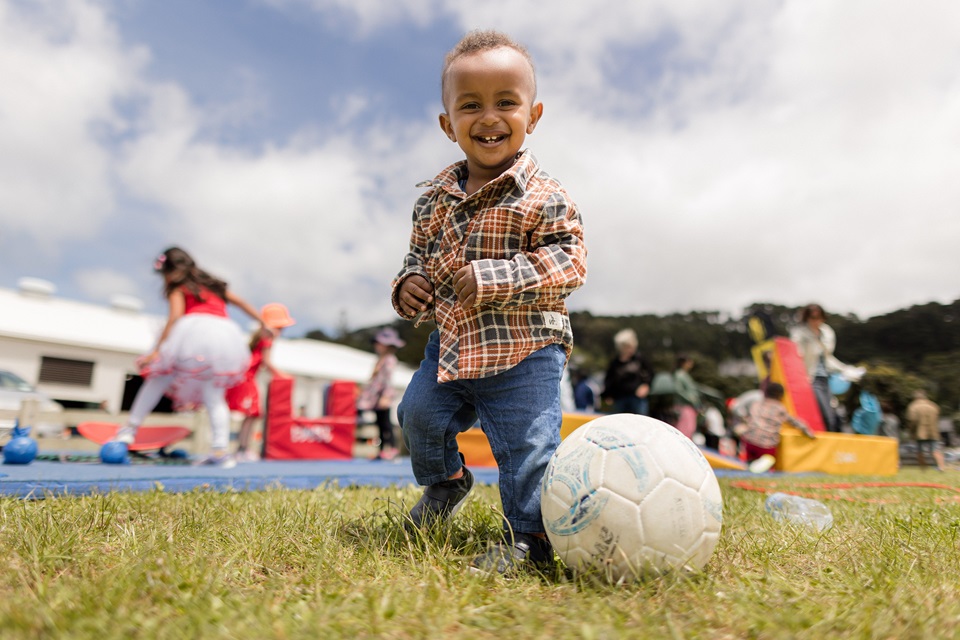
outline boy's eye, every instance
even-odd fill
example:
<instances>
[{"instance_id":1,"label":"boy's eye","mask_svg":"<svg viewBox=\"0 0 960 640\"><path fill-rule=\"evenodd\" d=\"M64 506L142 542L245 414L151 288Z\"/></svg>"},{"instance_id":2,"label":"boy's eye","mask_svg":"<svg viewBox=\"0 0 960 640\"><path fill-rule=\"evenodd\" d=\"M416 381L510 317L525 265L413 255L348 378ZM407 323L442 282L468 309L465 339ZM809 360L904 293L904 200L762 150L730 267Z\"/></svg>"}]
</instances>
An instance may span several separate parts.
<instances>
[{"instance_id":1,"label":"boy's eye","mask_svg":"<svg viewBox=\"0 0 960 640\"><path fill-rule=\"evenodd\" d=\"M474 110L479 108L479 104L475 102L471 102L461 105L461 109L464 110Z\"/></svg>"},{"instance_id":2,"label":"boy's eye","mask_svg":"<svg viewBox=\"0 0 960 640\"><path fill-rule=\"evenodd\" d=\"M505 99L498 102L498 108L507 108L515 106L516 102L512 100Z\"/></svg>"}]
</instances>

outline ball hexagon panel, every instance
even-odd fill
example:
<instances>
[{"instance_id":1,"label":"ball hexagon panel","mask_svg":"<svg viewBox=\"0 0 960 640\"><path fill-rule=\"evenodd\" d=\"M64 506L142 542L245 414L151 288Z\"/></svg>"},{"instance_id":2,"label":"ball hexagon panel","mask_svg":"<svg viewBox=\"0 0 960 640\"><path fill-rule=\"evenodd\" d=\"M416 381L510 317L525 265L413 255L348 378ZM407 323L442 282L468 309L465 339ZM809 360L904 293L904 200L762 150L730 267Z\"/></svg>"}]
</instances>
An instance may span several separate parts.
<instances>
[{"instance_id":1,"label":"ball hexagon panel","mask_svg":"<svg viewBox=\"0 0 960 640\"><path fill-rule=\"evenodd\" d=\"M647 546L678 556L685 556L700 543L705 525L704 511L698 492L672 479L666 479L652 490L640 507L640 518L644 532Z\"/></svg>"}]
</instances>

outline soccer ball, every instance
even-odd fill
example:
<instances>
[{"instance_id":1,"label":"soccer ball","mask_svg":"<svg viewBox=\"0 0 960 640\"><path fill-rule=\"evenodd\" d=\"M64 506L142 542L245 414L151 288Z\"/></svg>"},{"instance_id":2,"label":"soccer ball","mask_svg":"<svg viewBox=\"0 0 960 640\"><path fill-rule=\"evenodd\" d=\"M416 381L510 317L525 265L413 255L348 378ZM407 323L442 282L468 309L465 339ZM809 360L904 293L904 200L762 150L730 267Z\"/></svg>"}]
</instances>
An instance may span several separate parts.
<instances>
[{"instance_id":1,"label":"soccer ball","mask_svg":"<svg viewBox=\"0 0 960 640\"><path fill-rule=\"evenodd\" d=\"M656 419L636 414L614 414L591 420L565 438L549 462L542 483L542 515L547 535L563 562L577 573L595 569L612 582L630 581L675 570L697 571L707 563L719 539L722 521L722 499L716 476L698 447L676 429Z\"/></svg>"}]
</instances>

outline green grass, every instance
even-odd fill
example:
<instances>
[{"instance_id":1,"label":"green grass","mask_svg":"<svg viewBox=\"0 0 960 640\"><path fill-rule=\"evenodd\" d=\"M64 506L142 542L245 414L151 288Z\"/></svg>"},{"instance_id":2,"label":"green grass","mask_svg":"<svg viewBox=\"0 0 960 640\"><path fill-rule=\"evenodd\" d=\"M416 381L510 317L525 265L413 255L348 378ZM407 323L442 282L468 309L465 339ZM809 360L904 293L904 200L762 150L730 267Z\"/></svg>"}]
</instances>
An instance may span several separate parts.
<instances>
[{"instance_id":1,"label":"green grass","mask_svg":"<svg viewBox=\"0 0 960 640\"><path fill-rule=\"evenodd\" d=\"M0 638L448 638L940 638L960 636L960 505L949 492L925 488L859 489L843 493L856 501L828 501L836 520L832 529L819 536L773 521L763 508L764 494L733 487L734 479L720 479L724 497L724 527L719 546L702 574L661 578L627 586L609 586L589 577L527 575L511 580L471 576L463 571L463 559L481 550L499 528L497 489L483 486L451 525L412 542L401 531L403 509L419 497L418 489L328 488L311 491L128 493L30 501L0 498ZM960 474L910 471L888 480L938 482L960 488ZM779 480L781 488L816 482L879 480L808 476Z\"/></svg>"}]
</instances>

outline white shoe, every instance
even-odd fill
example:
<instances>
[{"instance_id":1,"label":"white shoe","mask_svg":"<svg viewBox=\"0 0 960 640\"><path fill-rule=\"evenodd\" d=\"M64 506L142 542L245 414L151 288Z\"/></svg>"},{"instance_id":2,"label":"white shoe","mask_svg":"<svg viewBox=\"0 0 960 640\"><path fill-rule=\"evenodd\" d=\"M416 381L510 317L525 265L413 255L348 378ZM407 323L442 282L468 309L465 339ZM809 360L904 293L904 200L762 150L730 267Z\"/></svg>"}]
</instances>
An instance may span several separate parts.
<instances>
[{"instance_id":1,"label":"white shoe","mask_svg":"<svg viewBox=\"0 0 960 640\"><path fill-rule=\"evenodd\" d=\"M127 426L120 428L112 440L114 442L120 442L129 445L133 444L136 435L137 427Z\"/></svg>"},{"instance_id":2,"label":"white shoe","mask_svg":"<svg viewBox=\"0 0 960 640\"><path fill-rule=\"evenodd\" d=\"M242 452L238 452L235 456L236 460L241 463L248 462L257 462L260 460L260 456L256 452L249 450L247 450Z\"/></svg>"},{"instance_id":3,"label":"white shoe","mask_svg":"<svg viewBox=\"0 0 960 640\"><path fill-rule=\"evenodd\" d=\"M227 454L217 456L215 455L210 455L195 463L195 466L206 466L215 467L223 469L230 469L236 466L237 462L233 455Z\"/></svg>"},{"instance_id":4,"label":"white shoe","mask_svg":"<svg viewBox=\"0 0 960 640\"><path fill-rule=\"evenodd\" d=\"M764 454L749 464L748 468L751 473L764 473L770 470L776 462L776 458L769 454Z\"/></svg>"}]
</instances>

